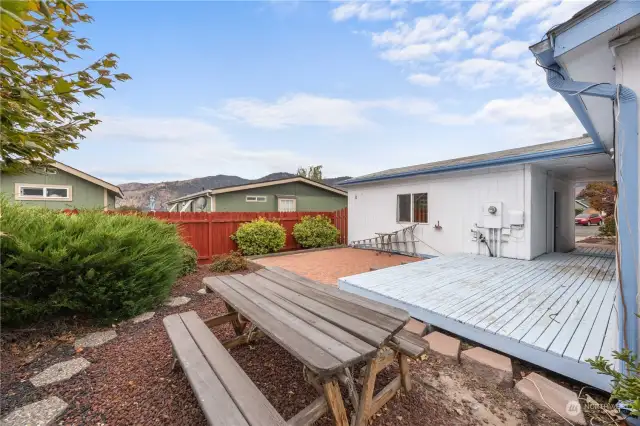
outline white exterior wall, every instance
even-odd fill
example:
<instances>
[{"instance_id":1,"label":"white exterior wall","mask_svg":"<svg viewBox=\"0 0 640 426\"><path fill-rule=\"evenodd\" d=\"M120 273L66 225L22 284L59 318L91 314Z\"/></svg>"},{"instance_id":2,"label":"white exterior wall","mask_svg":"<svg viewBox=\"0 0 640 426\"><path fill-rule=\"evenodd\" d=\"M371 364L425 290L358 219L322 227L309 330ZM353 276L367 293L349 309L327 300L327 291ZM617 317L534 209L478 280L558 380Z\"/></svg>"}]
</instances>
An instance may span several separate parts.
<instances>
[{"instance_id":1,"label":"white exterior wall","mask_svg":"<svg viewBox=\"0 0 640 426\"><path fill-rule=\"evenodd\" d=\"M633 90L640 100L640 39L636 39L625 45L621 46L616 49L616 83L621 84ZM640 175L639 173L637 186L640 199ZM638 320L638 340L640 340L640 317ZM637 254L637 265L640 265L640 250ZM640 165L640 150L638 150L638 157L636 165ZM638 294L640 294L640 281L639 279L637 284L638 290ZM638 123L640 123L640 108L638 108ZM637 221L640 223L640 208ZM617 167L621 166L620 161L617 161ZM637 142L640 146L640 134Z\"/></svg>"},{"instance_id":2,"label":"white exterior wall","mask_svg":"<svg viewBox=\"0 0 640 426\"><path fill-rule=\"evenodd\" d=\"M509 227L507 210L524 210L525 223L524 229L514 230L510 237L503 237L501 256L522 259L531 259L531 252L527 236L531 235L530 226L530 215L526 207L530 191L525 184L530 168L524 165L513 166L494 167L470 171L444 173L424 176L408 179L392 179L369 184L361 184L348 187L349 203L349 241L371 238L376 236L376 232L388 232L399 230L409 224L396 222L397 194L428 193L429 224L418 224L415 235L420 241L416 243L417 251L422 254L439 256L457 253L477 253L480 246L482 254L487 252L484 246L473 241L471 231L475 223L481 224L483 202L503 202L503 227ZM439 222L442 229L437 231L433 226Z\"/></svg>"},{"instance_id":3,"label":"white exterior wall","mask_svg":"<svg viewBox=\"0 0 640 426\"><path fill-rule=\"evenodd\" d=\"M488 255L485 245L473 240L471 231L475 224L482 226L483 204L489 202L502 202L503 208L502 227L510 230L511 235L502 237L501 257L529 260L548 252L557 251L565 252L575 248L574 203L574 182L556 177L549 171L531 164L525 164L422 176L408 179L394 179L348 187L349 201L349 242L376 237L376 233L396 231L410 225L396 221L397 194L428 193L429 224L418 224L415 234L417 238L416 249L419 254L438 256L459 253L477 253ZM524 210L524 228L510 227L508 210ZM558 224L554 223L554 192L558 193ZM558 230L554 248L554 228L557 224ZM433 227L438 223L443 228L438 230ZM488 238L487 230L479 229Z\"/></svg>"},{"instance_id":4,"label":"white exterior wall","mask_svg":"<svg viewBox=\"0 0 640 426\"><path fill-rule=\"evenodd\" d=\"M530 185L531 191L531 204L530 215L532 226L528 229L532 229L531 238L531 258L534 258L545 253L552 251L549 238L550 236L547 230L547 225L552 225L549 221L549 211L553 212L547 196L547 171L535 166L530 166L530 171L531 181Z\"/></svg>"}]
</instances>

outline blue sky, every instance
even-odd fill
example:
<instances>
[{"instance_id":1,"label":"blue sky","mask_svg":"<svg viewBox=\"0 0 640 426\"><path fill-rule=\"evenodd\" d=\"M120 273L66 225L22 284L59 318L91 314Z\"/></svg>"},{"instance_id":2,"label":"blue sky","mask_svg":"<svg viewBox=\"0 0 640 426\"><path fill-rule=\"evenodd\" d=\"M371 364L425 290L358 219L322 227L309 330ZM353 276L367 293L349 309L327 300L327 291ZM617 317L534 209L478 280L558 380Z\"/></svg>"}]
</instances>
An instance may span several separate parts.
<instances>
[{"instance_id":1,"label":"blue sky","mask_svg":"<svg viewBox=\"0 0 640 426\"><path fill-rule=\"evenodd\" d=\"M106 99L86 101L81 108L95 110L102 121L75 150L60 154L56 159L114 183L173 180L227 173L253 179L275 171L295 172L298 165L323 164L325 176L358 175L379 170L551 141L580 135L585 132L562 99L546 86L543 74L526 47L539 40L552 25L563 22L588 3L562 0L504 0L492 2L396 1L198 2L89 2L89 10L96 22L76 28L79 35L89 37L95 50L83 58L87 61L111 51L120 55L120 71L129 73L133 79L106 93Z\"/></svg>"}]
</instances>

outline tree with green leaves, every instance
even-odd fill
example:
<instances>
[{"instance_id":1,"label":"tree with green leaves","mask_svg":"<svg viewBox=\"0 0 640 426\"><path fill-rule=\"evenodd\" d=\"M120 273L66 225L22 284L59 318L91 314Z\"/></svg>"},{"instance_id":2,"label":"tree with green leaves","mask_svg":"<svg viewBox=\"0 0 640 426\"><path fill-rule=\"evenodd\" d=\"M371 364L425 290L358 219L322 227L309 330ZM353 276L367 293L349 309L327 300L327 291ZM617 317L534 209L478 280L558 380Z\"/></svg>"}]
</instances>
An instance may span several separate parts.
<instances>
[{"instance_id":1,"label":"tree with green leaves","mask_svg":"<svg viewBox=\"0 0 640 426\"><path fill-rule=\"evenodd\" d=\"M297 175L316 181L322 181L322 165L318 165L316 166L309 166L308 168L300 167L298 168Z\"/></svg>"},{"instance_id":2,"label":"tree with green leaves","mask_svg":"<svg viewBox=\"0 0 640 426\"><path fill-rule=\"evenodd\" d=\"M0 100L2 104L0 119L1 133L0 140L1 170L6 173L19 173L28 168L47 166L58 152L78 148L78 140L84 138L83 133L99 123L94 112L81 110L79 106L82 98L104 97L102 91L108 88L112 89L115 81L129 80L130 76L124 73L114 73L118 59L117 54L109 53L82 65L77 64L82 59L79 53L93 49L86 38L77 37L73 29L75 24L92 22L93 18L82 12L87 6L74 0L30 0L8 1L0 2Z\"/></svg>"}]
</instances>

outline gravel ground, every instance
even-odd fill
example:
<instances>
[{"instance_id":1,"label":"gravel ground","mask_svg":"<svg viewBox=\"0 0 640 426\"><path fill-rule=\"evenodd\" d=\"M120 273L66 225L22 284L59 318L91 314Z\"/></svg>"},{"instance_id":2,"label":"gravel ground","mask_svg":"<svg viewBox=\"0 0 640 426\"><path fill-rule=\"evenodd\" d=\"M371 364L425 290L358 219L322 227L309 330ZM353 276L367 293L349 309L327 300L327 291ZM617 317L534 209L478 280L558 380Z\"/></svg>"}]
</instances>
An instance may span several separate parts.
<instances>
[{"instance_id":1,"label":"gravel ground","mask_svg":"<svg viewBox=\"0 0 640 426\"><path fill-rule=\"evenodd\" d=\"M202 266L199 272L181 279L174 288L171 294L192 297L191 303L176 308L160 307L152 320L137 324L129 322L115 327L118 337L102 346L75 352L72 336L98 330L79 324L56 327L58 338L39 329L31 333L11 334L13 341L4 339L2 347L2 389L1 402L2 416L16 408L49 396L58 396L70 405L67 411L57 422L62 425L205 425L206 421L180 368L171 371L172 360L170 343L162 324L162 318L176 312L196 310L203 319L226 311L223 302L212 294L201 295L196 292L202 287L202 278L210 273ZM374 418L373 425L482 425L486 424L523 425L557 425L559 421L545 417L520 401L513 389L499 390L487 388L455 367L439 365L436 360L429 358L425 361L415 361L410 364L415 384L410 394L400 393ZM289 419L317 397L316 391L302 380L302 365L284 350L267 338L263 338L250 345L231 350L233 357L283 417ZM82 356L92 363L87 369L63 383L34 388L27 379L56 362L70 359L75 356ZM396 374L397 365L379 374L377 388L381 389ZM222 340L233 337L231 326L225 325L214 330L215 335ZM332 424L325 415L317 424L326 425Z\"/></svg>"}]
</instances>

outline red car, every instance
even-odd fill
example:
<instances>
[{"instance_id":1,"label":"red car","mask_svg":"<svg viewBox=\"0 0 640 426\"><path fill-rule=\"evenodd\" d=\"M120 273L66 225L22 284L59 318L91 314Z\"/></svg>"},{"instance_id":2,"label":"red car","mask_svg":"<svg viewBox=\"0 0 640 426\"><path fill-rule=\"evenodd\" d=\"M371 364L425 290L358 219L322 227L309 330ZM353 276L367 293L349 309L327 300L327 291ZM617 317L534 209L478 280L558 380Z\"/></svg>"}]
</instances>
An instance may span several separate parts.
<instances>
[{"instance_id":1,"label":"red car","mask_svg":"<svg viewBox=\"0 0 640 426\"><path fill-rule=\"evenodd\" d=\"M593 224L599 225L603 222L603 218L599 214L595 213L593 214L580 214L575 217L575 224L578 225L589 226Z\"/></svg>"}]
</instances>

